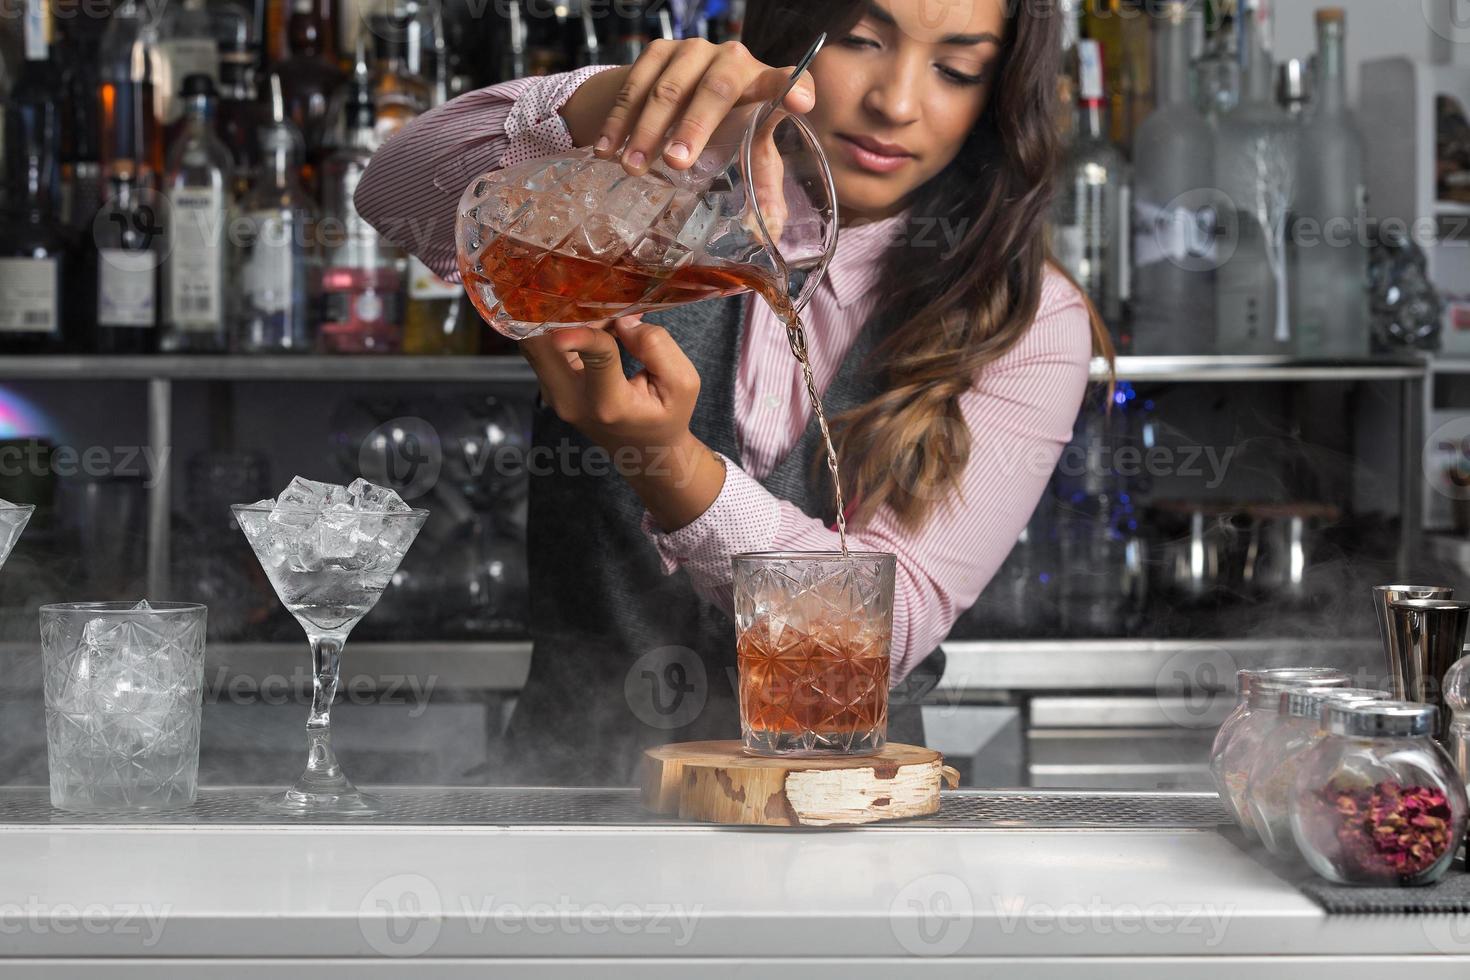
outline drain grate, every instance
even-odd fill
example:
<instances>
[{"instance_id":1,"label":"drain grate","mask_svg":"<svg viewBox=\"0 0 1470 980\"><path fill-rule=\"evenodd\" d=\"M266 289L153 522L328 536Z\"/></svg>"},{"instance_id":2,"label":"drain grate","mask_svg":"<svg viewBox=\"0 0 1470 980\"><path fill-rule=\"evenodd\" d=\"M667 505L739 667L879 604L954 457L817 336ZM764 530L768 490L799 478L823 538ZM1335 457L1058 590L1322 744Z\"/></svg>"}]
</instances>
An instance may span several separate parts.
<instances>
[{"instance_id":1,"label":"drain grate","mask_svg":"<svg viewBox=\"0 0 1470 980\"><path fill-rule=\"evenodd\" d=\"M204 789L191 807L147 814L74 814L52 809L46 789L0 789L0 826L106 826L265 825L609 827L706 826L647 814L641 807L636 789L482 788L394 788L375 790L385 805L385 814L365 820L284 818L260 807L264 789ZM1208 829L1230 822L1216 795L1208 793L1120 793L963 790L943 793L940 813L926 818L870 825L865 829L936 827L960 829Z\"/></svg>"}]
</instances>

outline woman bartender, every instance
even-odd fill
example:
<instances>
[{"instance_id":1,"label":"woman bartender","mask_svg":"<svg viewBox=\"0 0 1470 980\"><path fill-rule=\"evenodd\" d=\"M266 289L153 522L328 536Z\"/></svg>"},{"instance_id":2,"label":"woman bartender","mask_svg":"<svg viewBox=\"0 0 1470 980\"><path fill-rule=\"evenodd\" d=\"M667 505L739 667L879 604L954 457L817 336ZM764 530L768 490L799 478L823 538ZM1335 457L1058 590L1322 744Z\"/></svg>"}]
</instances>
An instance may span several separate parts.
<instances>
[{"instance_id":1,"label":"woman bartender","mask_svg":"<svg viewBox=\"0 0 1470 980\"><path fill-rule=\"evenodd\" d=\"M890 739L922 743L918 700L937 683L944 664L938 644L991 578L1027 522L1072 431L1094 353L1110 353L1107 337L1074 285L1048 261L1045 227L1059 142L1054 126L1061 23L1050 7L986 0L752 0L743 43L654 42L635 64L509 82L467 94L416 120L381 148L356 193L360 213L442 275L457 275L453 226L459 191L483 171L585 146L639 174L654 160L687 168L730 107L775 96L800 56L823 30L830 39L786 104L807 116L833 167L843 225L830 273L804 315L816 382L835 425L854 549L897 554ZM763 302L740 296L634 318L557 332L520 345L541 383L534 438L557 462L532 474L528 535L534 650L531 672L509 726L508 781L616 784L631 782L642 747L669 741L738 737L730 557L743 551L836 551L838 543L813 415L783 327Z\"/></svg>"}]
</instances>

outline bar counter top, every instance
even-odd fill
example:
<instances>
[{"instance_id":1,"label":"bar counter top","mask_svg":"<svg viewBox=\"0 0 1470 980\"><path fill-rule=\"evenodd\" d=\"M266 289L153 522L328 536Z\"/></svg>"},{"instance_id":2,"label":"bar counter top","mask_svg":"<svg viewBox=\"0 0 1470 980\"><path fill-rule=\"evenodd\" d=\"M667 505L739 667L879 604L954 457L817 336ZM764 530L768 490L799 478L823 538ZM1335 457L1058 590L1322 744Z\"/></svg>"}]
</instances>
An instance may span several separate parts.
<instances>
[{"instance_id":1,"label":"bar counter top","mask_svg":"<svg viewBox=\"0 0 1470 980\"><path fill-rule=\"evenodd\" d=\"M1231 840L1212 794L1065 793L978 791L946 792L941 813L932 818L841 830L730 829L648 818L630 790L390 790L388 813L370 824L273 823L253 805L259 791L207 790L191 811L124 819L63 814L50 808L43 789L0 790L0 977L107 977L455 977L895 977L1127 977L1376 978L1407 966L1419 978L1470 977L1470 916L1330 916Z\"/></svg>"}]
</instances>

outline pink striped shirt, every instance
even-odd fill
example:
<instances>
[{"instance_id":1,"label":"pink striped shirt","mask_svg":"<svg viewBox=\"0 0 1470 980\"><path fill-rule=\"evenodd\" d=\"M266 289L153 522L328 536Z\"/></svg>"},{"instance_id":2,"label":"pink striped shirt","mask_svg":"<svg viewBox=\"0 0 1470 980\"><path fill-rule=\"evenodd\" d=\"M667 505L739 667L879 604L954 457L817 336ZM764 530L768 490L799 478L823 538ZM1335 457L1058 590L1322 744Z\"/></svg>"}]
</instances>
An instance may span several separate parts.
<instances>
[{"instance_id":1,"label":"pink striped shirt","mask_svg":"<svg viewBox=\"0 0 1470 980\"><path fill-rule=\"evenodd\" d=\"M1068 440L1088 381L1092 339L1082 297L1058 272L1048 270L1036 321L1018 346L984 371L961 400L961 412L972 433L972 451L958 493L937 507L921 529L908 530L887 507L849 535L851 548L898 555L892 654L894 684L947 635L957 617L977 599L1024 529ZM358 212L442 276L457 277L453 221L458 198L470 181L486 171L570 149L573 141L557 111L595 69L514 81L464 95L409 124L379 151L356 191ZM686 569L698 591L729 610L732 555L753 551L832 551L838 548L837 533L759 485L799 440L811 416L799 368L790 354L783 327L763 302L751 302L736 381L737 432L744 467L727 460L726 484L714 504L697 521L672 533L661 533L645 514L644 530L661 555L666 573ZM804 315L817 384L824 391L880 298L881 256L896 235L925 232L902 216L843 230L829 274ZM935 231L936 250L948 246Z\"/></svg>"}]
</instances>

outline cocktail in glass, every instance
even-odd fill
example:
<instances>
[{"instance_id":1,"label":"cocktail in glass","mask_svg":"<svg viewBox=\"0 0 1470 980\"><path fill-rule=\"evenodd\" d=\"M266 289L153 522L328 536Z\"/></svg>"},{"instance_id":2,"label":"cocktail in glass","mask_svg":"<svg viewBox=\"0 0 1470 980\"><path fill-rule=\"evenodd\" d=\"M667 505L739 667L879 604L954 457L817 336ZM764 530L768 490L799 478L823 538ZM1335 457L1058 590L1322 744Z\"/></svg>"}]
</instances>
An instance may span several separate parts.
<instances>
[{"instance_id":1,"label":"cocktail in glass","mask_svg":"<svg viewBox=\"0 0 1470 980\"><path fill-rule=\"evenodd\" d=\"M893 605L896 559L892 554L854 552L847 555L836 553L770 553L737 555L733 560L740 713L744 747L750 754L787 756L862 755L880 752L886 744Z\"/></svg>"},{"instance_id":2,"label":"cocktail in glass","mask_svg":"<svg viewBox=\"0 0 1470 980\"><path fill-rule=\"evenodd\" d=\"M269 806L300 815L369 816L382 810L376 799L358 790L344 775L331 746L330 711L339 684L341 651L352 628L375 607L429 513L408 508L393 494L358 480L346 501L322 503L315 487L339 492L347 489L298 479L277 501L232 507L235 517L282 602L304 628L310 643L313 667L313 701L307 724L309 752L305 771L289 790L266 801ZM365 507L346 505L367 500Z\"/></svg>"}]
</instances>

